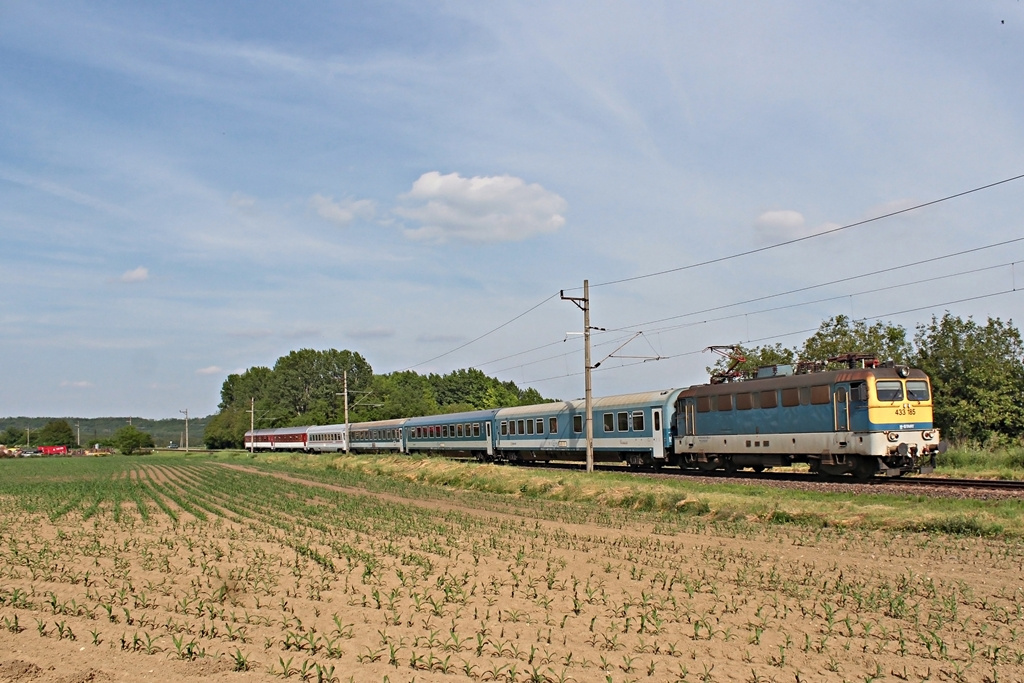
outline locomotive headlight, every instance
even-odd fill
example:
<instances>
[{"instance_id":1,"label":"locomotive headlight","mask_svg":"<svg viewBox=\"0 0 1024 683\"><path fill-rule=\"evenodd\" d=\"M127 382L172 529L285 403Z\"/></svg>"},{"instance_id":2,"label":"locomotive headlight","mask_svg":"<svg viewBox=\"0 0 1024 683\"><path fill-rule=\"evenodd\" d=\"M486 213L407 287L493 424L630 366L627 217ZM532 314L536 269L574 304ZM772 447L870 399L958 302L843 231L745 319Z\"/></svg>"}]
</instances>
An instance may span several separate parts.
<instances>
[{"instance_id":1,"label":"locomotive headlight","mask_svg":"<svg viewBox=\"0 0 1024 683\"><path fill-rule=\"evenodd\" d=\"M905 378L909 376L910 372L910 367L905 365L897 365L895 369L896 369L897 373L901 378Z\"/></svg>"},{"instance_id":2,"label":"locomotive headlight","mask_svg":"<svg viewBox=\"0 0 1024 683\"><path fill-rule=\"evenodd\" d=\"M893 442L894 443L899 440L900 436L898 432L886 432L886 436L889 442Z\"/></svg>"},{"instance_id":3,"label":"locomotive headlight","mask_svg":"<svg viewBox=\"0 0 1024 683\"><path fill-rule=\"evenodd\" d=\"M923 440L927 441L931 441L934 436L934 432L930 430L924 430L921 435Z\"/></svg>"}]
</instances>

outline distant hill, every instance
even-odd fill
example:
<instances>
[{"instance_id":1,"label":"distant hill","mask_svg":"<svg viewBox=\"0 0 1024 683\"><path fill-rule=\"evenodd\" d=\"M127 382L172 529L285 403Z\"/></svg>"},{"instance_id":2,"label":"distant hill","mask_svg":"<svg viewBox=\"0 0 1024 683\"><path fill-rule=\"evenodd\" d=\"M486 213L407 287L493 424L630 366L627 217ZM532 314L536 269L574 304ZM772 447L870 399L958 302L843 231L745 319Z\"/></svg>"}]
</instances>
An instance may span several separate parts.
<instances>
[{"instance_id":1,"label":"distant hill","mask_svg":"<svg viewBox=\"0 0 1024 683\"><path fill-rule=\"evenodd\" d=\"M172 442L184 447L185 420L175 418L156 420L134 417L77 418L73 417L0 417L0 432L12 426L21 429L29 429L34 433L50 421L57 419L66 420L81 437L81 444L85 446L110 438L116 430L128 424L130 419L132 425L144 432L151 434L157 447L166 447ZM210 416L195 418L190 417L188 424L190 447L197 448L203 447L204 431Z\"/></svg>"}]
</instances>

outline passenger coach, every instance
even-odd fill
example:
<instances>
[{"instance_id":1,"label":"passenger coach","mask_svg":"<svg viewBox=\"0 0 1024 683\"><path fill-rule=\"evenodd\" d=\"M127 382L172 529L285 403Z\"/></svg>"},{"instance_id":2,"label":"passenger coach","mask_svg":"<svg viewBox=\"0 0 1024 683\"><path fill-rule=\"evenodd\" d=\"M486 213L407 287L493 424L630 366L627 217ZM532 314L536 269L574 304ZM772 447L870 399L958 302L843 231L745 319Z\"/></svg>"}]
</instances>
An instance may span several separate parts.
<instances>
[{"instance_id":1,"label":"passenger coach","mask_svg":"<svg viewBox=\"0 0 1024 683\"><path fill-rule=\"evenodd\" d=\"M498 410L492 409L433 416L410 418L404 424L405 443L407 452L432 452L471 457L483 461L493 459L494 452L492 438L493 419Z\"/></svg>"},{"instance_id":2,"label":"passenger coach","mask_svg":"<svg viewBox=\"0 0 1024 683\"><path fill-rule=\"evenodd\" d=\"M594 461L599 462L623 462L633 465L659 465L667 462L672 448L670 426L673 407L680 390L668 390L604 397L592 400L594 446ZM495 457L505 460L545 462L555 460L582 461L586 458L585 400L576 400L500 409L496 415Z\"/></svg>"}]
</instances>

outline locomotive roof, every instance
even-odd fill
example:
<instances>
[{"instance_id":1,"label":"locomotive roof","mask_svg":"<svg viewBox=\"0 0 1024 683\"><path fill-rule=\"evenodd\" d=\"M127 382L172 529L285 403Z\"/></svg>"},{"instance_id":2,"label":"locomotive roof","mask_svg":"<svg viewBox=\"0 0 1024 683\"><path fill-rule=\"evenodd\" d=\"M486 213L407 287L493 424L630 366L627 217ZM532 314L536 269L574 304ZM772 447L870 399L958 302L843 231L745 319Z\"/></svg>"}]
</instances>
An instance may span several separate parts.
<instances>
[{"instance_id":1,"label":"locomotive roof","mask_svg":"<svg viewBox=\"0 0 1024 683\"><path fill-rule=\"evenodd\" d=\"M845 382L865 381L872 377L877 380L927 379L927 375L920 369L910 369L906 377L901 376L895 367L881 367L875 368L834 370L764 378L756 378L718 384L693 385L681 393L686 396L699 395L713 395L807 386Z\"/></svg>"}]
</instances>

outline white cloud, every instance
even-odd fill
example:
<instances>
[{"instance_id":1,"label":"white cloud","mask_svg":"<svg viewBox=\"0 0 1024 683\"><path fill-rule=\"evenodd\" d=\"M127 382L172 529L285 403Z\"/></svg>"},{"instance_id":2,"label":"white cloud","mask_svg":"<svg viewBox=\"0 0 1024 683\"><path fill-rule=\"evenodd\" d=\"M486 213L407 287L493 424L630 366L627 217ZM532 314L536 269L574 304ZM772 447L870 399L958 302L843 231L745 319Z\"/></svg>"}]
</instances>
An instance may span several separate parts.
<instances>
[{"instance_id":1,"label":"white cloud","mask_svg":"<svg viewBox=\"0 0 1024 683\"><path fill-rule=\"evenodd\" d=\"M85 389L90 388L94 386L91 382L85 381L71 381L65 380L60 383L60 387L65 388Z\"/></svg>"},{"instance_id":2,"label":"white cloud","mask_svg":"<svg viewBox=\"0 0 1024 683\"><path fill-rule=\"evenodd\" d=\"M775 243L801 237L807 234L804 216L800 212L792 210L769 210L758 216L754 223L754 227L759 239L766 243Z\"/></svg>"},{"instance_id":3,"label":"white cloud","mask_svg":"<svg viewBox=\"0 0 1024 683\"><path fill-rule=\"evenodd\" d=\"M196 370L196 374L201 375L215 375L223 373L223 369L218 366L214 365L210 366Z\"/></svg>"},{"instance_id":4,"label":"white cloud","mask_svg":"<svg viewBox=\"0 0 1024 683\"><path fill-rule=\"evenodd\" d=\"M357 219L369 220L373 218L376 212L376 204L371 200L360 200L346 199L336 202L332 199L316 193L310 200L310 204L320 216L343 227L347 226Z\"/></svg>"},{"instance_id":5,"label":"white cloud","mask_svg":"<svg viewBox=\"0 0 1024 683\"><path fill-rule=\"evenodd\" d=\"M443 175L435 170L422 175L401 198L412 205L395 209L398 215L420 223L421 227L403 231L409 239L439 242L458 240L481 243L520 241L536 235L554 232L564 225L567 202L561 197L537 184L527 184L522 179L507 175L499 176L464 178L457 173Z\"/></svg>"},{"instance_id":6,"label":"white cloud","mask_svg":"<svg viewBox=\"0 0 1024 683\"><path fill-rule=\"evenodd\" d=\"M148 269L140 265L138 268L128 271L127 271L120 276L120 281L126 283L136 283L146 281L149 277L149 273Z\"/></svg>"}]
</instances>

